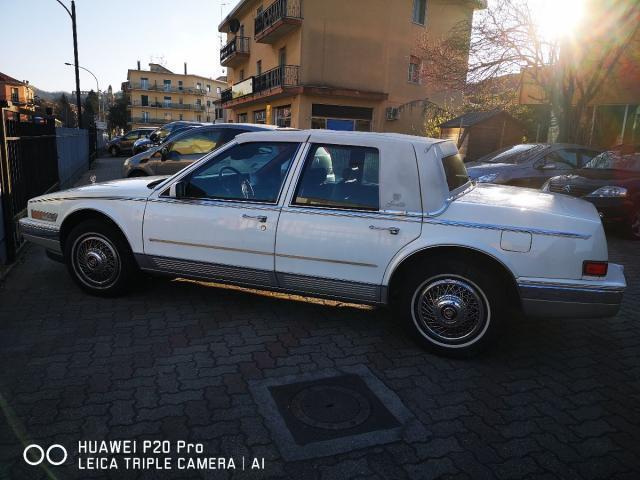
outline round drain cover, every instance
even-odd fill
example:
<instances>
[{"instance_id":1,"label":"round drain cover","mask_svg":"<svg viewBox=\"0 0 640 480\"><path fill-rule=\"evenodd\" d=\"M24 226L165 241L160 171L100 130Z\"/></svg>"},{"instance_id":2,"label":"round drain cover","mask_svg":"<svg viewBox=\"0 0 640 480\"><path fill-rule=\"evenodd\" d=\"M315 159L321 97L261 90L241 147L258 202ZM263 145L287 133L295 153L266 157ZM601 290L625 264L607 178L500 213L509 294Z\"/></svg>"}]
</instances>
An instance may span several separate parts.
<instances>
[{"instance_id":1,"label":"round drain cover","mask_svg":"<svg viewBox=\"0 0 640 480\"><path fill-rule=\"evenodd\" d=\"M328 385L318 385L305 388L296 394L291 401L291 412L299 420L305 424L313 427L332 430L338 430L352 428L364 423L369 417L371 413L371 406L368 400L361 394L354 390L340 386Z\"/></svg>"}]
</instances>

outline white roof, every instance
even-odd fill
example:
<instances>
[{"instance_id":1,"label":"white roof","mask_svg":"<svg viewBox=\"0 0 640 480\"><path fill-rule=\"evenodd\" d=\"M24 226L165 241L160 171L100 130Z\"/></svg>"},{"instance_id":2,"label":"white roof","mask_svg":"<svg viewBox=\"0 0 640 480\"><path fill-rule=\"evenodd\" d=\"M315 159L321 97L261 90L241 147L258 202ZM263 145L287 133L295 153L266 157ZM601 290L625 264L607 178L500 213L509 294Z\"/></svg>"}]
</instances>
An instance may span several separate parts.
<instances>
[{"instance_id":1,"label":"white roof","mask_svg":"<svg viewBox=\"0 0 640 480\"><path fill-rule=\"evenodd\" d=\"M235 138L240 142L271 141L279 140L281 141L304 142L310 139L314 142L338 143L343 144L347 141L357 144L374 142L378 141L383 142L395 141L405 143L410 143L426 147L447 141L443 139L438 139L394 133L339 131L314 129L312 130L282 130L242 133Z\"/></svg>"}]
</instances>

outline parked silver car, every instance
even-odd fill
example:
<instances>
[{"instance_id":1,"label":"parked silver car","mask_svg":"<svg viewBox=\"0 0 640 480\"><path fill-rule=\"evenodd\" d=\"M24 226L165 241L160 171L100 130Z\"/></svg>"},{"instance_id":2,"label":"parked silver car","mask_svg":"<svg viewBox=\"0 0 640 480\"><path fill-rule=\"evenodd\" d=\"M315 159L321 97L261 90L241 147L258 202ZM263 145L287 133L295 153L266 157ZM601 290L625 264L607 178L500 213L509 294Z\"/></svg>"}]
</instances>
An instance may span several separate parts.
<instances>
[{"instance_id":1,"label":"parked silver car","mask_svg":"<svg viewBox=\"0 0 640 480\"><path fill-rule=\"evenodd\" d=\"M276 129L278 127L267 125L243 124L231 123L229 124L217 124L198 127L182 132L175 136L168 137L165 142L131 157L124 162L123 169L123 177L134 177L160 175L171 175L186 167L206 154L232 140L238 135L243 133Z\"/></svg>"}]
</instances>

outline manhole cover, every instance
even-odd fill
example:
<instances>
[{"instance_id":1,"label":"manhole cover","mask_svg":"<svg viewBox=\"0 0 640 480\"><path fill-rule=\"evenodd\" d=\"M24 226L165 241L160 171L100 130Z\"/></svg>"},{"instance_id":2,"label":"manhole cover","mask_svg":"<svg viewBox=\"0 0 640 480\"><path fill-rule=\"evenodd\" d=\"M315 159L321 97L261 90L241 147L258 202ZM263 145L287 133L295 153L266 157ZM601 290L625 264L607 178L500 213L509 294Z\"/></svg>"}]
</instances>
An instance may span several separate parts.
<instances>
[{"instance_id":1,"label":"manhole cover","mask_svg":"<svg viewBox=\"0 0 640 480\"><path fill-rule=\"evenodd\" d=\"M319 385L306 388L295 395L291 401L291 412L299 420L308 426L331 430L340 430L357 426L366 421L371 413L371 406L368 400L356 390L335 385Z\"/></svg>"},{"instance_id":2,"label":"manhole cover","mask_svg":"<svg viewBox=\"0 0 640 480\"><path fill-rule=\"evenodd\" d=\"M298 444L302 445L397 427L399 424L391 413L358 375L348 374L308 381L290 383L269 388L272 397L291 434Z\"/></svg>"}]
</instances>

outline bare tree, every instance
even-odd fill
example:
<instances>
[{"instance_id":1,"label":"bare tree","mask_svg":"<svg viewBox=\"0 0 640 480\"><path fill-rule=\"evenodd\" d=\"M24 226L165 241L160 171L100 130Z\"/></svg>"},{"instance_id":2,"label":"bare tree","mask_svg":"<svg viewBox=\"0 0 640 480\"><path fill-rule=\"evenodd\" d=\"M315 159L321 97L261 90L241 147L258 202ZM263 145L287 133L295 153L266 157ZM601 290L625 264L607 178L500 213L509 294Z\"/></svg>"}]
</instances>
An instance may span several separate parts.
<instances>
[{"instance_id":1,"label":"bare tree","mask_svg":"<svg viewBox=\"0 0 640 480\"><path fill-rule=\"evenodd\" d=\"M559 129L558 141L574 141L579 138L589 104L594 100L630 45L638 41L640 25L640 3L633 0L608 0L605 8L602 1L597 9L588 8L590 23L585 23L580 29L577 40L561 36L549 38L542 33L527 0L496 0L484 11L477 15L472 26L467 22L458 23L444 38L424 37L418 46L423 62L422 75L426 83L440 85L445 88L462 91L466 100L462 108L468 108L473 105L492 108L517 104L522 90L529 92L530 103L547 103L557 121ZM606 20L592 17L599 12L606 15L607 28L597 24Z\"/></svg>"}]
</instances>

